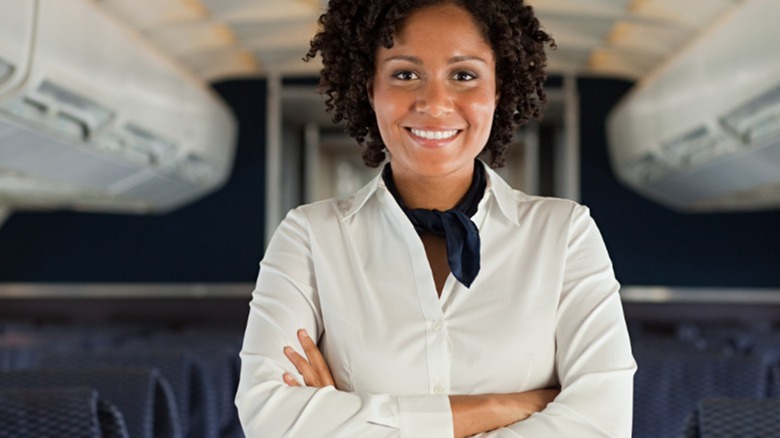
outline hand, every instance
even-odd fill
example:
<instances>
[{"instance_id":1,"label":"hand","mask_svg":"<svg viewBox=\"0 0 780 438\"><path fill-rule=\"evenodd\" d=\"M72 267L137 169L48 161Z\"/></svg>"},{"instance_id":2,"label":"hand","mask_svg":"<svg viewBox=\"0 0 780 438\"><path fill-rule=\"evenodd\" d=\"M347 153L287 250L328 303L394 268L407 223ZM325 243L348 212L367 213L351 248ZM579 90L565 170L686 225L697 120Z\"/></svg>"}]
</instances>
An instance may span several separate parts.
<instances>
[{"instance_id":1,"label":"hand","mask_svg":"<svg viewBox=\"0 0 780 438\"><path fill-rule=\"evenodd\" d=\"M293 348L288 346L284 348L284 354L293 364L304 379L304 385L307 386L320 388L328 386L335 386L332 375L328 366L317 346L304 329L297 331L298 338L306 356L306 358L295 352ZM302 386L290 373L284 373L283 378L284 382L291 386Z\"/></svg>"}]
</instances>

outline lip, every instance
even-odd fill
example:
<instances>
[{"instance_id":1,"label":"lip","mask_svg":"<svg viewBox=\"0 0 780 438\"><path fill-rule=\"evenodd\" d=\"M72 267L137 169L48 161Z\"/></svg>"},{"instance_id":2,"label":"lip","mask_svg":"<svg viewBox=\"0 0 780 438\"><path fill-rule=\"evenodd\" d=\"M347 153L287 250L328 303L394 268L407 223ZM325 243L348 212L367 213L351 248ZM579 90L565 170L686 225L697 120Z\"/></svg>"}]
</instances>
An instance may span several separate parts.
<instances>
[{"instance_id":1,"label":"lip","mask_svg":"<svg viewBox=\"0 0 780 438\"><path fill-rule=\"evenodd\" d=\"M406 127L405 130L414 141L423 146L435 148L444 146L459 137L463 130L454 128L446 128L438 127L434 128L430 127Z\"/></svg>"}]
</instances>

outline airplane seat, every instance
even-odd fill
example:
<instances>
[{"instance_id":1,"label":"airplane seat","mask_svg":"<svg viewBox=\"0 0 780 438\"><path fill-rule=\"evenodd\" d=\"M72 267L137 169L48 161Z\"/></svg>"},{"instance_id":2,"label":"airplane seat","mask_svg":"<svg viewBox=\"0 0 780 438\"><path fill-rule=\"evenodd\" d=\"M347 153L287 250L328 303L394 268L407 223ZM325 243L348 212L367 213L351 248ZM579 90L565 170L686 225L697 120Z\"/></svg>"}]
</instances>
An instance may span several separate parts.
<instances>
[{"instance_id":1,"label":"airplane seat","mask_svg":"<svg viewBox=\"0 0 780 438\"><path fill-rule=\"evenodd\" d=\"M720 348L704 349L673 338L650 337L634 341L634 354L638 367L634 380L634 414L633 437L638 438L677 436L682 429L686 416L696 405L699 400L708 397L742 397L757 398L764 397L767 391L767 366L759 356L741 354L725 354Z\"/></svg>"},{"instance_id":2,"label":"airplane seat","mask_svg":"<svg viewBox=\"0 0 780 438\"><path fill-rule=\"evenodd\" d=\"M682 438L721 438L744 437L780 437L780 399L749 399L715 398L701 400L688 417L682 434Z\"/></svg>"},{"instance_id":3,"label":"airplane seat","mask_svg":"<svg viewBox=\"0 0 780 438\"><path fill-rule=\"evenodd\" d=\"M83 387L94 388L100 399L112 404L122 413L129 436L143 438L179 438L183 436L173 393L168 383L156 369L144 368L124 368L93 367L76 369L60 368L39 368L23 370L0 371L0 390L38 389L43 391L63 387ZM60 435L51 434L47 436L78 436L65 433ZM42 436L40 435L12 435L9 436Z\"/></svg>"},{"instance_id":4,"label":"airplane seat","mask_svg":"<svg viewBox=\"0 0 780 438\"><path fill-rule=\"evenodd\" d=\"M717 323L682 323L678 326L677 335L679 339L695 344L701 349L719 349L726 355L748 352L752 345L754 337L756 333L753 329L726 324L719 322Z\"/></svg>"},{"instance_id":5,"label":"airplane seat","mask_svg":"<svg viewBox=\"0 0 780 438\"><path fill-rule=\"evenodd\" d=\"M200 361L185 348L172 345L166 348L143 347L139 348L126 347L90 352L70 352L51 354L42 358L41 365L48 367L83 369L98 366L123 367L137 367L158 369L162 377L169 383L178 411L178 415L184 438L215 438L219 435L217 409L214 397L215 392L212 381L206 377L204 368Z\"/></svg>"},{"instance_id":6,"label":"airplane seat","mask_svg":"<svg viewBox=\"0 0 780 438\"><path fill-rule=\"evenodd\" d=\"M114 405L99 397L98 392L88 387L54 387L44 388L0 389L0 435L8 437L61 437L84 438L129 438L128 431L122 415Z\"/></svg>"},{"instance_id":7,"label":"airplane seat","mask_svg":"<svg viewBox=\"0 0 780 438\"><path fill-rule=\"evenodd\" d=\"M36 325L15 323L4 325L0 330L0 370L34 368L40 361L42 356L56 352L77 351L90 351L103 349L118 345L139 330L128 327L102 326L87 326L55 324Z\"/></svg>"},{"instance_id":8,"label":"airplane seat","mask_svg":"<svg viewBox=\"0 0 780 438\"><path fill-rule=\"evenodd\" d=\"M26 369L44 366L66 368L90 367L107 361L106 355L141 356L133 363L139 366L161 368L158 360L168 361L168 366L161 372L169 381L177 398L179 413L191 436L244 437L233 400L238 384L240 365L238 354L241 348L243 331L235 328L204 324L177 327L128 321L113 323L69 323L63 322L25 323L0 323L0 370ZM170 352L183 356L172 360L170 355L155 355L155 352ZM108 365L119 366L126 362L115 357Z\"/></svg>"},{"instance_id":9,"label":"airplane seat","mask_svg":"<svg viewBox=\"0 0 780 438\"><path fill-rule=\"evenodd\" d=\"M39 352L41 351L40 344L34 339L14 333L13 335L6 335L0 336L0 371L29 368L35 365L38 361Z\"/></svg>"},{"instance_id":10,"label":"airplane seat","mask_svg":"<svg viewBox=\"0 0 780 438\"><path fill-rule=\"evenodd\" d=\"M9 370L30 368L36 365L42 352L47 351L55 347L48 339L39 335L37 327L31 324L23 323L5 323L0 326L0 370Z\"/></svg>"},{"instance_id":11,"label":"airplane seat","mask_svg":"<svg viewBox=\"0 0 780 438\"><path fill-rule=\"evenodd\" d=\"M770 368L769 379L768 397L780 399L780 332L772 332L756 337L755 342L751 350L754 354L763 358Z\"/></svg>"},{"instance_id":12,"label":"airplane seat","mask_svg":"<svg viewBox=\"0 0 780 438\"><path fill-rule=\"evenodd\" d=\"M754 353L763 357L769 362L780 362L780 331L775 331L777 332L763 333L755 336L751 349Z\"/></svg>"},{"instance_id":13,"label":"airplane seat","mask_svg":"<svg viewBox=\"0 0 780 438\"><path fill-rule=\"evenodd\" d=\"M144 335L147 329L138 324L124 323L113 323L109 324L103 323L80 324L76 323L58 323L54 324L42 324L35 332L39 337L50 341L50 352L63 351L95 351L112 348L122 345L130 340Z\"/></svg>"},{"instance_id":14,"label":"airplane seat","mask_svg":"<svg viewBox=\"0 0 780 438\"><path fill-rule=\"evenodd\" d=\"M126 348L146 347L163 348L172 345L187 349L201 362L206 375L212 383L213 390L219 424L220 436L240 436L230 430L241 429L234 401L235 394L238 386L240 367L239 353L242 342L242 334L236 331L205 327L191 327L180 330L164 330L156 331L147 339L137 339L133 342L126 344Z\"/></svg>"}]
</instances>

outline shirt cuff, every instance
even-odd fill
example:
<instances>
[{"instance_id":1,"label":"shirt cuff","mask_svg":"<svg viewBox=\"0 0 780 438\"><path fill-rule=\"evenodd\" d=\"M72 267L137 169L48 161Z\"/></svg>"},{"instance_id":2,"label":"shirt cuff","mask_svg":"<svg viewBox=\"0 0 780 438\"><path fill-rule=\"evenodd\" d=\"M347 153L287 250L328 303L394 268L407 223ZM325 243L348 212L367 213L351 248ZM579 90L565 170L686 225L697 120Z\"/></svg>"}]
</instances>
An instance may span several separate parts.
<instances>
[{"instance_id":1,"label":"shirt cuff","mask_svg":"<svg viewBox=\"0 0 780 438\"><path fill-rule=\"evenodd\" d=\"M399 410L400 432L400 438L413 437L450 438L454 436L453 419L449 397L445 395L422 395L418 396L397 396Z\"/></svg>"}]
</instances>

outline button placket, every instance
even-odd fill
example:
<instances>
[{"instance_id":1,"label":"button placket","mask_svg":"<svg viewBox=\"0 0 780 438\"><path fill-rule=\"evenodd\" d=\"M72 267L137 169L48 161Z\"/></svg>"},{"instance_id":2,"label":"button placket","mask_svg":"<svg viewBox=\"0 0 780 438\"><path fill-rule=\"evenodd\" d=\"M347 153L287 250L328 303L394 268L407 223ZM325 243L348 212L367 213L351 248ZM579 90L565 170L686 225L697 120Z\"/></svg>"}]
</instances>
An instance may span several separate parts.
<instances>
[{"instance_id":1,"label":"button placket","mask_svg":"<svg viewBox=\"0 0 780 438\"><path fill-rule=\"evenodd\" d=\"M450 365L449 345L447 338L446 324L443 320L443 314L441 317L431 320L428 325L429 328L427 336L428 340L428 353L429 375L431 387L430 388L431 393L439 395L447 394L450 380Z\"/></svg>"}]
</instances>

